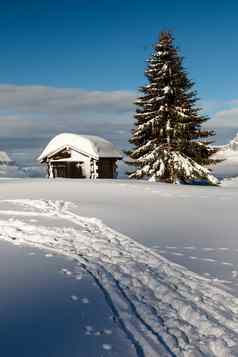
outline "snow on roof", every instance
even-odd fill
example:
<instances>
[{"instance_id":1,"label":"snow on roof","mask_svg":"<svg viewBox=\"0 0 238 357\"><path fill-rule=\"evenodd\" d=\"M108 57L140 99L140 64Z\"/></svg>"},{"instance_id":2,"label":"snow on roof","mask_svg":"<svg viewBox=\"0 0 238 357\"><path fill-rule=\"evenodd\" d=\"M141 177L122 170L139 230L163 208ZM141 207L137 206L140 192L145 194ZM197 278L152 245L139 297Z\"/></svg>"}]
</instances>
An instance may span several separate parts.
<instances>
[{"instance_id":1,"label":"snow on roof","mask_svg":"<svg viewBox=\"0 0 238 357\"><path fill-rule=\"evenodd\" d=\"M0 164L4 163L8 163L7 164L12 162L12 161L9 157L7 153L3 151L0 151Z\"/></svg>"},{"instance_id":2,"label":"snow on roof","mask_svg":"<svg viewBox=\"0 0 238 357\"><path fill-rule=\"evenodd\" d=\"M81 135L69 133L63 133L54 137L49 143L38 158L39 161L43 161L45 158L53 155L66 147L69 147L79 152L93 157L97 159L102 158L115 158L122 159L122 152L116 149L112 143L102 138L97 136L85 135Z\"/></svg>"}]
</instances>

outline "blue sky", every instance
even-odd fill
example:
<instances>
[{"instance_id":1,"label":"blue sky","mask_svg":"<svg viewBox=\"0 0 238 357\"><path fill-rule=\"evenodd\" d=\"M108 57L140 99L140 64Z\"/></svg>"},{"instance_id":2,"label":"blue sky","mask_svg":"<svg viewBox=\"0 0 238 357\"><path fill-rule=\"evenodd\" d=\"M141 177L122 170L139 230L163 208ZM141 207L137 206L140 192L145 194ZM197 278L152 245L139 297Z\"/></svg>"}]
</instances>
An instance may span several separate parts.
<instances>
[{"instance_id":1,"label":"blue sky","mask_svg":"<svg viewBox=\"0 0 238 357\"><path fill-rule=\"evenodd\" d=\"M125 145L132 122L133 107L131 103L139 86L146 82L144 76L145 61L152 52L152 46L158 38L160 30L172 30L184 59L184 64L190 76L194 81L205 110L213 117L213 126L217 128L219 141L224 141L236 132L238 117L238 72L237 68L238 46L238 28L237 23L238 3L234 1L195 1L175 0L171 1L149 0L109 0L42 0L0 1L0 137L29 139L31 137L40 137L47 141L49 137L60 131L69 131L88 132L103 135Z\"/></svg>"},{"instance_id":2,"label":"blue sky","mask_svg":"<svg viewBox=\"0 0 238 357\"><path fill-rule=\"evenodd\" d=\"M144 62L151 52L153 43L157 40L159 32L163 29L172 29L176 38L176 42L185 58L185 64L192 78L196 80L201 96L220 100L235 98L237 94L238 73L236 69L238 50L238 43L237 39L238 31L237 22L238 4L235 0L227 1L193 1L177 0L169 1L151 0L147 1L135 0L122 1L118 0L61 0L57 1L51 0L32 1L26 0L14 0L0 3L0 57L1 79L2 83L25 84L42 84L63 87L77 87L93 90L108 90L129 89L134 90L143 80L143 74Z\"/></svg>"}]
</instances>

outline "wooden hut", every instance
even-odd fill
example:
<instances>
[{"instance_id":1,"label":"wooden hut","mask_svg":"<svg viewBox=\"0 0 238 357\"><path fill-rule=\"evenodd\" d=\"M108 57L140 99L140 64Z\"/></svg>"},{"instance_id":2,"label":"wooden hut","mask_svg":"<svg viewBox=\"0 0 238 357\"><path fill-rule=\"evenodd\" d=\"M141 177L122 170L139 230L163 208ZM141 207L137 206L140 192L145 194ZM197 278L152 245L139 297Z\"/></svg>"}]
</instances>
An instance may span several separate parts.
<instances>
[{"instance_id":1,"label":"wooden hut","mask_svg":"<svg viewBox=\"0 0 238 357\"><path fill-rule=\"evenodd\" d=\"M72 134L70 133L64 133L58 135L50 141L39 157L38 160L47 167L48 177L53 178L57 177L72 178L88 178L92 179L101 178L117 178L117 160L122 159L122 153L114 147L112 143L100 137L94 136Z\"/></svg>"}]
</instances>

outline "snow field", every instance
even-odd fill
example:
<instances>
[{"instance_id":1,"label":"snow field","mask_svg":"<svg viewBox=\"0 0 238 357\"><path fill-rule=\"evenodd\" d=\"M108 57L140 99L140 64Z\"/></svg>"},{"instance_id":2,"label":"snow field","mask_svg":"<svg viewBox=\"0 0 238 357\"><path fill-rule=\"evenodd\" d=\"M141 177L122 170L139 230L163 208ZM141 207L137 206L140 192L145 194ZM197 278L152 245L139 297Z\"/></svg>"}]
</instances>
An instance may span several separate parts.
<instances>
[{"instance_id":1,"label":"snow field","mask_svg":"<svg viewBox=\"0 0 238 357\"><path fill-rule=\"evenodd\" d=\"M139 356L228 356L236 356L238 339L238 299L228 293L213 286L209 280L189 271L185 268L169 261L158 254L125 236L109 228L98 219L82 217L75 213L77 206L61 201L20 199L16 200L1 201L1 206L8 205L10 209L1 210L0 233L1 238L15 243L28 244L49 249L68 255L76 259L81 264L94 276L101 288L105 291L117 317L117 322L134 344ZM57 225L57 221L69 222L63 228ZM37 223L25 221L37 216ZM47 223L52 218L52 225L45 225L45 218Z\"/></svg>"}]
</instances>

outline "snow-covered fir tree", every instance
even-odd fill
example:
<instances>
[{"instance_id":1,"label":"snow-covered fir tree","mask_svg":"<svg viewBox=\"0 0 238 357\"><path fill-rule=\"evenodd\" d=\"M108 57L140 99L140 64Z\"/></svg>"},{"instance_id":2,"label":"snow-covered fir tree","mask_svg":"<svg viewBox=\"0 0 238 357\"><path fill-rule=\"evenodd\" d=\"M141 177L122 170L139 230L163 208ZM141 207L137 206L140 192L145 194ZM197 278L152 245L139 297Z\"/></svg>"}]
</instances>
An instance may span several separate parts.
<instances>
[{"instance_id":1,"label":"snow-covered fir tree","mask_svg":"<svg viewBox=\"0 0 238 357\"><path fill-rule=\"evenodd\" d=\"M148 67L145 74L148 79L148 84L139 89L144 94L139 97L135 103L137 106L135 117L136 120L130 141L135 147L127 153L130 159L128 163L134 165L135 171L129 174L130 178L146 178L156 181L162 181L171 183L182 182L190 182L197 179L205 179L211 184L216 184L217 180L206 167L216 162L210 158L215 151L209 145L211 141L203 140L215 134L213 131L203 130L200 126L208 120L208 118L200 114L200 108L196 107L197 98L196 93L193 89L194 83L188 79L187 75L182 65L182 60L173 44L173 36L168 32L163 32L149 61Z\"/></svg>"}]
</instances>

